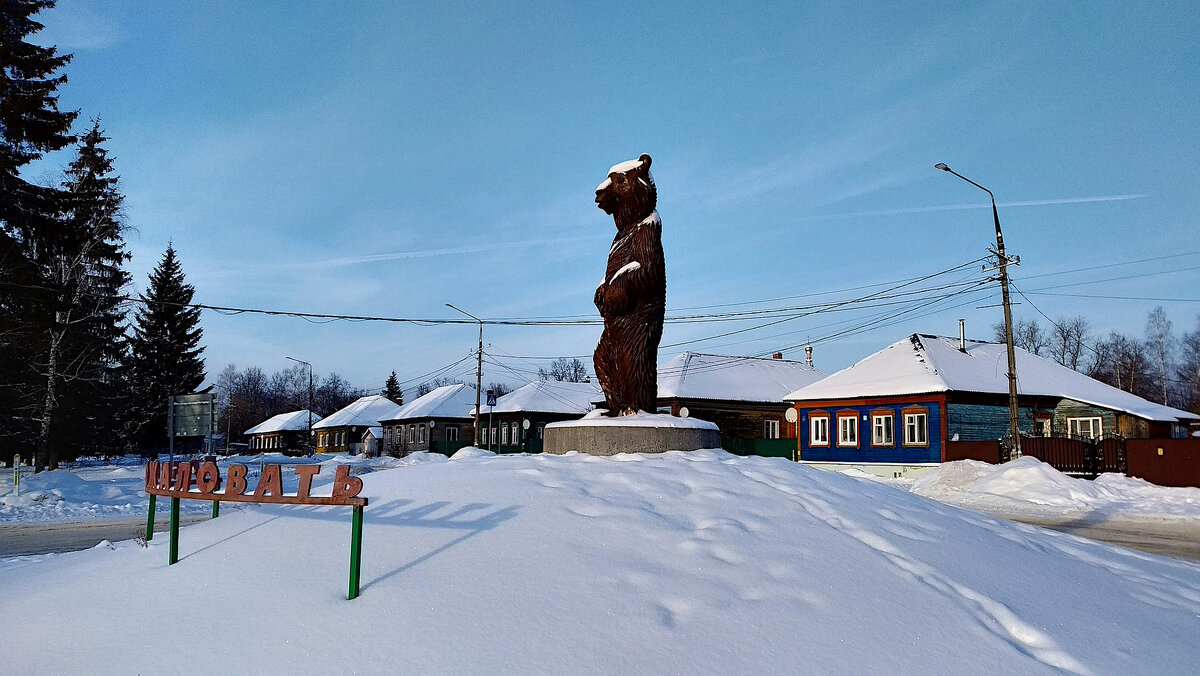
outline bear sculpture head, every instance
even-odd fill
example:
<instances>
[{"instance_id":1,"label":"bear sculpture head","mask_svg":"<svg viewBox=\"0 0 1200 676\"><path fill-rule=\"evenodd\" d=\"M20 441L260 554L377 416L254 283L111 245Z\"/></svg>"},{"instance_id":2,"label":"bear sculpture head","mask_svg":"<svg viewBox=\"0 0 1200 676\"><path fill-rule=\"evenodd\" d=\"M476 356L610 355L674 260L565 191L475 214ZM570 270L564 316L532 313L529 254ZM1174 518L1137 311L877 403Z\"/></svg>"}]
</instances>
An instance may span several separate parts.
<instances>
[{"instance_id":1,"label":"bear sculpture head","mask_svg":"<svg viewBox=\"0 0 1200 676\"><path fill-rule=\"evenodd\" d=\"M637 160L626 161L611 168L607 179L597 187L595 200L599 208L613 217L618 231L623 230L642 221L650 216L656 208L657 194L655 185L650 171L651 157L643 153Z\"/></svg>"}]
</instances>

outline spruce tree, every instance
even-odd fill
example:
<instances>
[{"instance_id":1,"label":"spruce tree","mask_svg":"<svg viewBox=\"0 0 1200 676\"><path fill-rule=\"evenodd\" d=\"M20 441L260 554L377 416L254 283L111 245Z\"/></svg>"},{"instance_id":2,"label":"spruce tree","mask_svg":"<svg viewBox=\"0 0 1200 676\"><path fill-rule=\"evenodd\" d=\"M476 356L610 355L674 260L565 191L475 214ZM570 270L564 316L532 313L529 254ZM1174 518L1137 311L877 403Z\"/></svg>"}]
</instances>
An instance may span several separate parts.
<instances>
[{"instance_id":1,"label":"spruce tree","mask_svg":"<svg viewBox=\"0 0 1200 676\"><path fill-rule=\"evenodd\" d=\"M387 379L381 394L388 399L398 404L403 405L403 393L401 388L395 371L393 369L390 375Z\"/></svg>"},{"instance_id":2,"label":"spruce tree","mask_svg":"<svg viewBox=\"0 0 1200 676\"><path fill-rule=\"evenodd\" d=\"M134 444L142 451L155 451L167 444L167 409L169 396L191 393L203 383L205 375L201 344L200 309L187 306L193 301L194 288L185 282L184 274L173 247L169 245L160 262L149 276L150 284L147 292L140 296L140 308L135 315L132 336L130 340L129 377L132 397L130 431Z\"/></svg>"},{"instance_id":3,"label":"spruce tree","mask_svg":"<svg viewBox=\"0 0 1200 676\"><path fill-rule=\"evenodd\" d=\"M63 354L69 367L59 375L64 379L60 420L56 427L56 446L70 452L111 452L119 446L120 370L126 359L125 305L121 295L131 276L121 266L130 258L124 247L120 214L123 197L118 190L118 178L113 173L113 163L103 145L107 139L96 120L79 141L78 156L67 170L63 188L67 194L66 231L63 262L50 276L57 281L69 321L61 325L65 335Z\"/></svg>"},{"instance_id":4,"label":"spruce tree","mask_svg":"<svg viewBox=\"0 0 1200 676\"><path fill-rule=\"evenodd\" d=\"M70 61L70 55L59 55L54 47L42 47L26 40L43 27L33 18L40 10L54 6L53 0L6 0L0 3L0 373L5 374L0 387L0 445L25 449L38 438L47 422L43 415L46 356L45 332L57 298L45 279L46 254L63 234L63 192L57 188L34 185L19 175L22 167L50 152L58 151L72 142L70 127L78 113L58 110L57 91L67 78L57 72Z\"/></svg>"}]
</instances>

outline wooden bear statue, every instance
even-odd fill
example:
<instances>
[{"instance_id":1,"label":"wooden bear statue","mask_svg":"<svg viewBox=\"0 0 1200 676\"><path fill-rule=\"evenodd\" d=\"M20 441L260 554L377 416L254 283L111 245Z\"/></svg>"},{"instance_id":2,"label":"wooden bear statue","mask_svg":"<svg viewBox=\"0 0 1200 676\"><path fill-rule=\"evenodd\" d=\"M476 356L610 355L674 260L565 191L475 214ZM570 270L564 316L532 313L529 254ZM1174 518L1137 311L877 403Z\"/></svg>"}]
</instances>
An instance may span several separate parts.
<instances>
[{"instance_id":1,"label":"wooden bear statue","mask_svg":"<svg viewBox=\"0 0 1200 676\"><path fill-rule=\"evenodd\" d=\"M610 251L604 279L596 290L594 301L604 321L604 329L594 354L594 367L607 401L610 416L630 415L640 411L656 412L657 352L663 329L666 285L664 255L661 240L661 221L656 210L657 192L650 170L651 157L643 153L639 158L616 165L596 190L595 201L600 209L613 216L617 232Z\"/></svg>"}]
</instances>

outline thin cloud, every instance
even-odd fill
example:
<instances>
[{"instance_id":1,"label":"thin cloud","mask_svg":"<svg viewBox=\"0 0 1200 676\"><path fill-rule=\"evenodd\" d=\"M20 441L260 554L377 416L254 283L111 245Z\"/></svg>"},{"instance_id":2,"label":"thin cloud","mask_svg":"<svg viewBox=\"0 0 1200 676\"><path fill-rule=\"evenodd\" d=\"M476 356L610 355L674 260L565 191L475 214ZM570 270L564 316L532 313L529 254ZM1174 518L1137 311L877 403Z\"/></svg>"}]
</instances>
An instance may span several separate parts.
<instances>
[{"instance_id":1,"label":"thin cloud","mask_svg":"<svg viewBox=\"0 0 1200 676\"><path fill-rule=\"evenodd\" d=\"M505 242L491 242L465 246L390 252L320 260L314 259L295 263L261 266L256 266L255 271L311 270L317 268L334 268L375 262L416 259L477 253L506 249L524 248L534 246L603 239L611 238L610 234L535 239Z\"/></svg>"},{"instance_id":2,"label":"thin cloud","mask_svg":"<svg viewBox=\"0 0 1200 676\"><path fill-rule=\"evenodd\" d=\"M854 212L835 214L803 216L798 219L805 221L835 219L845 219L876 216L899 215L985 208L988 203L972 203L967 204L943 205ZM1150 194L1125 194L1118 195L1006 202L997 203L997 206L1005 208L1119 201L1147 198Z\"/></svg>"}]
</instances>

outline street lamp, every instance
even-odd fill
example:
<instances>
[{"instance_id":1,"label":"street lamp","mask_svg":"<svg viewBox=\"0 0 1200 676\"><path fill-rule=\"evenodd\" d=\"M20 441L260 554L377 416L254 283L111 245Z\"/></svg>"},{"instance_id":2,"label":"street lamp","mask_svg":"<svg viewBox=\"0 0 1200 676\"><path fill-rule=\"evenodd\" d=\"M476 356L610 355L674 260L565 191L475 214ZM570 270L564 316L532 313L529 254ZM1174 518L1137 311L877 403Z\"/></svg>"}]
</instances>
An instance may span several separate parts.
<instances>
[{"instance_id":1,"label":"street lamp","mask_svg":"<svg viewBox=\"0 0 1200 676\"><path fill-rule=\"evenodd\" d=\"M308 405L308 432L306 438L306 443L305 452L310 451L312 442L312 417L313 395L313 373L312 366L309 362L288 356L285 356L286 359L308 366L309 370Z\"/></svg>"},{"instance_id":2,"label":"street lamp","mask_svg":"<svg viewBox=\"0 0 1200 676\"><path fill-rule=\"evenodd\" d=\"M1006 343L1008 367L1009 411L1010 435L1012 439L1012 456L1017 457L1021 456L1020 442L1016 366L1009 292L1009 280L1007 272L1008 259L1006 255L994 194L987 188L959 174L943 163L937 163L935 168L949 173L987 192L991 200L997 244L996 253L998 258Z\"/></svg>"},{"instance_id":3,"label":"street lamp","mask_svg":"<svg viewBox=\"0 0 1200 676\"><path fill-rule=\"evenodd\" d=\"M483 328L483 320L447 302L446 306L459 312L473 319L479 323L479 338L477 358L477 375L476 398L474 429L474 442L477 447L480 440L480 399L482 374Z\"/></svg>"}]
</instances>

